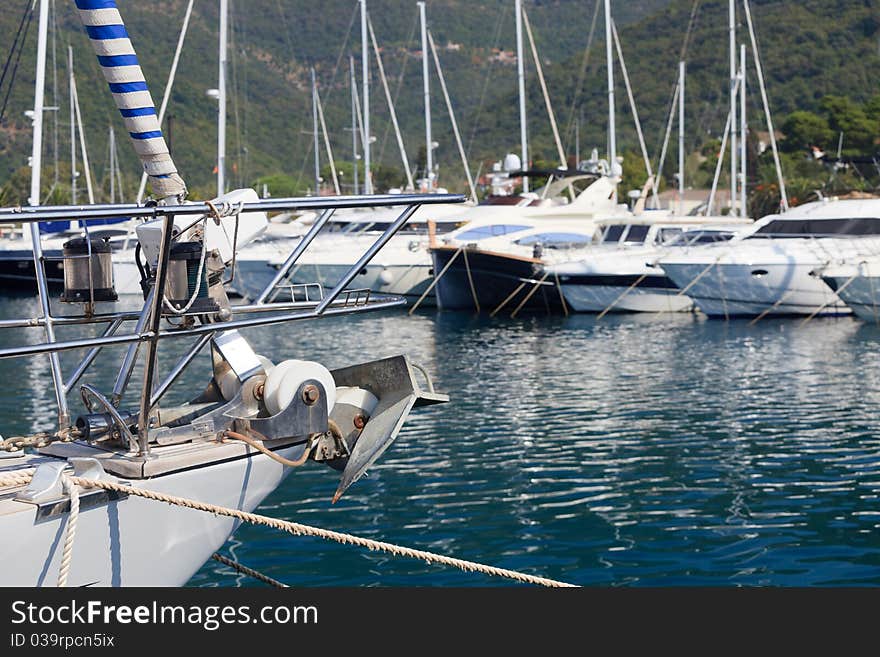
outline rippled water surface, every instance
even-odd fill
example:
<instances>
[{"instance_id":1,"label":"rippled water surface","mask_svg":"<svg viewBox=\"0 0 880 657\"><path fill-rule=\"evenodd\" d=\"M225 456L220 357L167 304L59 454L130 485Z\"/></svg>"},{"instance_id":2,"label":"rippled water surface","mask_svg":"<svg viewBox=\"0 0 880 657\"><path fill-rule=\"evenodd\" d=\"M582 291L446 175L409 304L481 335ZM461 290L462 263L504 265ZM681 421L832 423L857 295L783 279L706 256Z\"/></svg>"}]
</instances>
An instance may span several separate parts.
<instances>
[{"instance_id":1,"label":"rippled water surface","mask_svg":"<svg viewBox=\"0 0 880 657\"><path fill-rule=\"evenodd\" d=\"M849 319L812 321L766 320L752 328L745 322L713 322L693 317L649 316L491 319L461 314L427 314L411 317L396 312L251 331L257 348L277 361L289 357L317 359L331 367L407 352L434 373L437 387L452 394L451 404L416 411L393 447L336 506L330 504L338 474L315 464L293 473L259 510L265 514L589 585L880 585L880 330ZM500 581L246 525L223 550L237 559L291 585L495 585ZM24 432L50 420L52 396L42 359L28 365L0 362L7 391L0 412L6 424ZM210 562L191 580L194 586L253 584ZM11 300L0 307L4 316L22 312L33 302Z\"/></svg>"}]
</instances>

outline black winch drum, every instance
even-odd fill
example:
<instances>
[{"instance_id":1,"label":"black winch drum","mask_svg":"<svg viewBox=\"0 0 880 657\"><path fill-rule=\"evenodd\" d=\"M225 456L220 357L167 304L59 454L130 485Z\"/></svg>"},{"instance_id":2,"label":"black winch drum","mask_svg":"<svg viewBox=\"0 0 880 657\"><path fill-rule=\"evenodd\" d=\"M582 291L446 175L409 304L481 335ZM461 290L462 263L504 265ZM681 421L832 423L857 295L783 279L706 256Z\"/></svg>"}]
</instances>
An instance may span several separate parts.
<instances>
[{"instance_id":1,"label":"black winch drum","mask_svg":"<svg viewBox=\"0 0 880 657\"><path fill-rule=\"evenodd\" d=\"M202 257L202 244L198 242L179 242L172 245L169 258L166 291L166 296L171 306L178 310L183 309L190 301L195 293L196 299L188 312L195 313L216 312L220 307L209 297L208 288L208 278L207 265L202 268L201 276L199 276L199 267Z\"/></svg>"},{"instance_id":2,"label":"black winch drum","mask_svg":"<svg viewBox=\"0 0 880 657\"><path fill-rule=\"evenodd\" d=\"M64 289L60 300L65 303L113 302L119 299L114 287L112 253L110 245L104 239L79 237L66 242L62 247L63 259Z\"/></svg>"}]
</instances>

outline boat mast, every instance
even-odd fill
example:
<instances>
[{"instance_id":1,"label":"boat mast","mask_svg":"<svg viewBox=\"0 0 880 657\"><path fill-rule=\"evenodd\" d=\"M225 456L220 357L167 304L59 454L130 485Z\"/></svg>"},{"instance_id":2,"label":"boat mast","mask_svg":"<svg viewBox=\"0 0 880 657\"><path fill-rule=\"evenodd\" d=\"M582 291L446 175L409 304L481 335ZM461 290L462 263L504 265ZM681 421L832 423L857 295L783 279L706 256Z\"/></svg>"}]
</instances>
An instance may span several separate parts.
<instances>
[{"instance_id":1,"label":"boat mast","mask_svg":"<svg viewBox=\"0 0 880 657\"><path fill-rule=\"evenodd\" d=\"M679 215L684 216L685 169L685 89L686 65L683 60L679 65L679 182Z\"/></svg>"},{"instance_id":2,"label":"boat mast","mask_svg":"<svg viewBox=\"0 0 880 657\"><path fill-rule=\"evenodd\" d=\"M109 147L110 151L109 158L110 182L110 203L115 205L116 199L116 168L115 157L116 153L115 142L115 134L114 129L111 124L109 132Z\"/></svg>"},{"instance_id":3,"label":"boat mast","mask_svg":"<svg viewBox=\"0 0 880 657\"><path fill-rule=\"evenodd\" d=\"M70 119L70 137L71 159L71 201L72 205L77 205L77 163L76 146L77 142L76 135L76 123L74 89L74 58L72 46L68 45L68 65L69 69L68 73L69 91Z\"/></svg>"},{"instance_id":4,"label":"boat mast","mask_svg":"<svg viewBox=\"0 0 880 657\"><path fill-rule=\"evenodd\" d=\"M359 0L361 9L362 65L363 89L363 112L364 134L363 145L364 155L365 177L364 186L365 192L368 196L373 193L373 187L371 171L371 150L370 117L369 76L369 51L366 0Z\"/></svg>"},{"instance_id":5,"label":"boat mast","mask_svg":"<svg viewBox=\"0 0 880 657\"><path fill-rule=\"evenodd\" d=\"M524 55L522 12L522 0L516 0L515 4L516 26L517 56L517 69L518 75L519 97L520 130L521 136L521 165L524 169L528 169L528 148L526 114L526 101ZM529 192L529 177L523 177L523 193Z\"/></svg>"},{"instance_id":6,"label":"boat mast","mask_svg":"<svg viewBox=\"0 0 880 657\"><path fill-rule=\"evenodd\" d=\"M422 56L423 82L424 108L426 147L426 178L428 182L428 191L432 190L434 186L433 145L430 96L430 79L429 56L427 38L426 2L418 2L421 32Z\"/></svg>"},{"instance_id":7,"label":"boat mast","mask_svg":"<svg viewBox=\"0 0 880 657\"><path fill-rule=\"evenodd\" d=\"M730 72L730 106L731 126L730 137L731 159L731 216L738 216L737 207L737 187L738 169L737 160L738 156L737 141L737 89L738 68L736 42L736 0L729 0L729 38Z\"/></svg>"},{"instance_id":8,"label":"boat mast","mask_svg":"<svg viewBox=\"0 0 880 657\"><path fill-rule=\"evenodd\" d=\"M218 102L219 106L218 117L218 147L217 178L218 196L224 195L225 191L226 138L227 104L227 67L228 47L227 43L228 33L228 0L220 0L220 24L219 47L219 93Z\"/></svg>"},{"instance_id":9,"label":"boat mast","mask_svg":"<svg viewBox=\"0 0 880 657\"><path fill-rule=\"evenodd\" d=\"M320 156L319 137L318 114L317 87L315 68L311 68L312 111L313 115L313 136L314 158L314 196L320 196Z\"/></svg>"},{"instance_id":10,"label":"boat mast","mask_svg":"<svg viewBox=\"0 0 880 657\"><path fill-rule=\"evenodd\" d=\"M358 151L358 125L357 121L358 107L358 103L355 66L354 57L350 54L350 80L352 111L352 133L353 175L354 195L359 195L359 179L358 162L360 158Z\"/></svg>"},{"instance_id":11,"label":"boat mast","mask_svg":"<svg viewBox=\"0 0 880 657\"><path fill-rule=\"evenodd\" d=\"M33 138L31 188L29 202L31 206L38 206L40 202L44 112L44 103L49 14L50 0L40 0L40 5L35 83L35 94L33 124L34 131ZM55 342L54 323L50 312L48 292L38 223L33 222L28 224L42 317L44 321L44 332L48 343ZM52 352L49 357L58 411L59 429L68 428L70 421L59 357L58 353Z\"/></svg>"},{"instance_id":12,"label":"boat mast","mask_svg":"<svg viewBox=\"0 0 880 657\"><path fill-rule=\"evenodd\" d=\"M740 47L740 87L739 91L741 128L740 143L740 216L744 217L748 216L747 202L747 135L748 129L747 125L746 104L746 47L743 43Z\"/></svg>"},{"instance_id":13,"label":"boat mast","mask_svg":"<svg viewBox=\"0 0 880 657\"><path fill-rule=\"evenodd\" d=\"M616 129L614 72L613 63L612 24L610 0L604 0L606 32L606 53L608 85L609 119L608 135L609 143L609 176L616 178L618 169L617 156ZM614 200L617 201L617 190L615 185Z\"/></svg>"}]
</instances>

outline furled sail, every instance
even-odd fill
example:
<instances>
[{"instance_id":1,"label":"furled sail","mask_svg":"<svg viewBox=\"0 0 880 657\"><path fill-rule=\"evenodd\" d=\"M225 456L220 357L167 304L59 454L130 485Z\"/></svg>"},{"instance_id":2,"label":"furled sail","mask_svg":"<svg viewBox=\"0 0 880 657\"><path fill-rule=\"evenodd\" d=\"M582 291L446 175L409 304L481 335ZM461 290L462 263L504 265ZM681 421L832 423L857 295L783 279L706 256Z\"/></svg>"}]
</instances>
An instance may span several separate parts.
<instances>
[{"instance_id":1,"label":"furled sail","mask_svg":"<svg viewBox=\"0 0 880 657\"><path fill-rule=\"evenodd\" d=\"M182 199L186 192L186 187L175 166L163 135L155 106L136 54L117 6L116 0L75 0L82 21L94 49L111 92L122 116L136 151L150 180L154 195L158 199Z\"/></svg>"}]
</instances>

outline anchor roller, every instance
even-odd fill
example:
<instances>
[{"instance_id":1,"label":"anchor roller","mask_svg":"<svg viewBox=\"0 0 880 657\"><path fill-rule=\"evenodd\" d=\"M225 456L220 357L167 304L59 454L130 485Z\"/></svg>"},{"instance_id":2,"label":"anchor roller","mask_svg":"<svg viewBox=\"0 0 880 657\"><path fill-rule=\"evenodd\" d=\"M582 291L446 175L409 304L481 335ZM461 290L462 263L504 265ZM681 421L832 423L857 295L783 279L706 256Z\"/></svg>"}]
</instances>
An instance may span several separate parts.
<instances>
[{"instance_id":1,"label":"anchor roller","mask_svg":"<svg viewBox=\"0 0 880 657\"><path fill-rule=\"evenodd\" d=\"M112 302L118 299L114 286L112 259L112 251L110 245L103 239L80 237L67 242L62 246L63 260L64 288L60 301L66 303Z\"/></svg>"}]
</instances>

